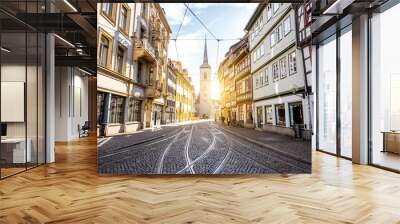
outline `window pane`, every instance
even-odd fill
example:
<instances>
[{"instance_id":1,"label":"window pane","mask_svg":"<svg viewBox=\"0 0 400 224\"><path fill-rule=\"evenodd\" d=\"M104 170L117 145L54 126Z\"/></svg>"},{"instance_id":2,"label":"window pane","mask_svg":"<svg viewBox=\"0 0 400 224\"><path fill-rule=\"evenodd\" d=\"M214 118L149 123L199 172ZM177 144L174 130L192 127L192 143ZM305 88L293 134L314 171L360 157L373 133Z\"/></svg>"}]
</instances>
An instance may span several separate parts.
<instances>
[{"instance_id":1,"label":"window pane","mask_svg":"<svg viewBox=\"0 0 400 224\"><path fill-rule=\"evenodd\" d=\"M340 126L341 144L340 148L341 152L341 155L351 158L352 156L352 34L350 30L342 34L340 38L340 70L341 68L340 77L340 122L341 122Z\"/></svg>"},{"instance_id":2,"label":"window pane","mask_svg":"<svg viewBox=\"0 0 400 224\"><path fill-rule=\"evenodd\" d=\"M285 112L285 108L284 104L278 104L280 105L275 105L276 115L277 121L276 125L279 126L286 126L286 119Z\"/></svg>"},{"instance_id":3,"label":"window pane","mask_svg":"<svg viewBox=\"0 0 400 224\"><path fill-rule=\"evenodd\" d=\"M318 148L327 152L336 153L336 73L336 40L334 36L328 40L324 43L320 44L318 51L318 114L319 112L318 119Z\"/></svg>"},{"instance_id":4,"label":"window pane","mask_svg":"<svg viewBox=\"0 0 400 224\"><path fill-rule=\"evenodd\" d=\"M257 114L257 126L258 128L262 128L263 118L262 107L260 106L258 107L257 108L257 112L256 110Z\"/></svg>"},{"instance_id":5,"label":"window pane","mask_svg":"<svg viewBox=\"0 0 400 224\"><path fill-rule=\"evenodd\" d=\"M269 106L265 106L265 114L266 124L270 124L271 125L273 124L273 120L272 107L270 104Z\"/></svg>"},{"instance_id":6,"label":"window pane","mask_svg":"<svg viewBox=\"0 0 400 224\"><path fill-rule=\"evenodd\" d=\"M290 120L290 126L298 125L302 126L304 124L304 120L303 111L302 102L297 102L295 103L291 103L289 104Z\"/></svg>"},{"instance_id":7,"label":"window pane","mask_svg":"<svg viewBox=\"0 0 400 224\"><path fill-rule=\"evenodd\" d=\"M373 15L371 22L372 35L371 39L372 43L371 55L372 59L371 92L371 117L372 163L391 168L396 170L400 170L400 102L399 98L400 94L400 76L399 57L400 47L399 43L400 35L398 31L398 23L400 20L400 3L382 13ZM383 132L386 132L384 136Z\"/></svg>"},{"instance_id":8,"label":"window pane","mask_svg":"<svg viewBox=\"0 0 400 224\"><path fill-rule=\"evenodd\" d=\"M30 70L27 61L27 56L33 52L27 50L27 35L25 32L17 33L4 33L1 34L1 48L7 50L0 50L1 56L1 83L0 87L1 93L0 105L1 115L1 132L2 144L0 145L1 155L0 161L2 178L25 170L26 163L31 161L32 157L31 150L31 141L27 140L26 131L27 127L25 115L26 106L25 101L27 70Z\"/></svg>"},{"instance_id":9,"label":"window pane","mask_svg":"<svg viewBox=\"0 0 400 224\"><path fill-rule=\"evenodd\" d=\"M101 39L100 50L99 54L100 53L99 57L100 61L100 65L103 66L107 66L108 60L109 42L110 41L106 38L102 36Z\"/></svg>"}]
</instances>

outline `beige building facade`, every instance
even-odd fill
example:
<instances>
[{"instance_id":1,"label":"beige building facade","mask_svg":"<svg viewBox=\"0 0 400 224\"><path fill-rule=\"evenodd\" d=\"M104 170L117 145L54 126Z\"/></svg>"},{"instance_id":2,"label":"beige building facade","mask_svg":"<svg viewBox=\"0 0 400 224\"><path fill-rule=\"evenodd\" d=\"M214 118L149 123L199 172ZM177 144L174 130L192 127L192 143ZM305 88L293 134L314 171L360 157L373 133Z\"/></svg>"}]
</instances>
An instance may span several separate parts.
<instances>
[{"instance_id":1,"label":"beige building facade","mask_svg":"<svg viewBox=\"0 0 400 224\"><path fill-rule=\"evenodd\" d=\"M171 31L165 16L164 10L156 3L98 3L98 67L97 119L98 133L105 136L133 132L143 128L160 126L165 109L167 66L167 49L169 37Z\"/></svg>"}]
</instances>

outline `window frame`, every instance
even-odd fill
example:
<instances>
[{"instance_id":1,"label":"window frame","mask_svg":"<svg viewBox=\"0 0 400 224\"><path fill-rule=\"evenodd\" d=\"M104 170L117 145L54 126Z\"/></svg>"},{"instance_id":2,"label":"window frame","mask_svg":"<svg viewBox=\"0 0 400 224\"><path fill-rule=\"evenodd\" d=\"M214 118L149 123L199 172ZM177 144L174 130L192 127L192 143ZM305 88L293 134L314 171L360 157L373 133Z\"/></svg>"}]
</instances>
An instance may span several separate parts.
<instances>
[{"instance_id":1,"label":"window frame","mask_svg":"<svg viewBox=\"0 0 400 224\"><path fill-rule=\"evenodd\" d=\"M100 14L114 26L115 26L116 18L116 12L117 8L116 6L118 5L111 3L101 3L101 10ZM109 4L112 9L112 15L110 15L103 9L105 4Z\"/></svg>"},{"instance_id":2,"label":"window frame","mask_svg":"<svg viewBox=\"0 0 400 224\"><path fill-rule=\"evenodd\" d=\"M297 59L296 54L297 56L296 50L294 50L288 54L288 70L289 76L293 75L297 73Z\"/></svg>"},{"instance_id":3,"label":"window frame","mask_svg":"<svg viewBox=\"0 0 400 224\"><path fill-rule=\"evenodd\" d=\"M264 108L265 124L270 125L274 125L273 114L273 109L272 105L265 105ZM267 111L268 112L267 108L270 108L270 114L271 122L269 122L269 116L266 115L268 115Z\"/></svg>"},{"instance_id":4,"label":"window frame","mask_svg":"<svg viewBox=\"0 0 400 224\"><path fill-rule=\"evenodd\" d=\"M286 62L287 62L286 56L283 56L280 60L279 58L280 75L280 79L282 79L286 78L288 74L287 73L287 66Z\"/></svg>"},{"instance_id":5,"label":"window frame","mask_svg":"<svg viewBox=\"0 0 400 224\"><path fill-rule=\"evenodd\" d=\"M271 19L273 16L273 10L271 4L268 4L267 9L267 21L271 20Z\"/></svg>"},{"instance_id":6,"label":"window frame","mask_svg":"<svg viewBox=\"0 0 400 224\"><path fill-rule=\"evenodd\" d=\"M279 81L280 76L279 67L279 62L277 61L272 64L272 69L273 81L275 82Z\"/></svg>"},{"instance_id":7,"label":"window frame","mask_svg":"<svg viewBox=\"0 0 400 224\"><path fill-rule=\"evenodd\" d=\"M291 22L291 17L290 15L286 18L285 18L282 24L283 24L283 33L285 37L292 31ZM288 30L285 29L289 28L288 29Z\"/></svg>"},{"instance_id":8,"label":"window frame","mask_svg":"<svg viewBox=\"0 0 400 224\"><path fill-rule=\"evenodd\" d=\"M120 7L118 15L119 15L118 27L119 31L123 33L127 38L129 34L130 21L130 18L131 10L128 4L126 3L122 3ZM121 27L121 15L122 9L125 9L126 11L126 16L125 27Z\"/></svg>"},{"instance_id":9,"label":"window frame","mask_svg":"<svg viewBox=\"0 0 400 224\"><path fill-rule=\"evenodd\" d=\"M121 75L127 74L126 73L126 58L127 49L123 45L119 44L117 48L116 54L115 56L116 62L114 67L114 71ZM121 71L119 71L119 57L120 49L122 49L123 50L122 65Z\"/></svg>"},{"instance_id":10,"label":"window frame","mask_svg":"<svg viewBox=\"0 0 400 224\"><path fill-rule=\"evenodd\" d=\"M126 97L118 95L112 94L111 93L110 106L110 112L109 123L112 124L123 124L124 122L124 109L126 101ZM114 104L113 99L115 99L115 105L112 104ZM120 99L123 102L119 102ZM118 107L121 106L121 108ZM115 109L115 111L112 110Z\"/></svg>"},{"instance_id":11,"label":"window frame","mask_svg":"<svg viewBox=\"0 0 400 224\"><path fill-rule=\"evenodd\" d=\"M131 122L136 122L140 123L141 121L141 114L142 116L141 109L143 101L139 99L132 97L130 97L128 101L128 121ZM137 105L139 107L136 109ZM136 121L135 118L135 116L136 117ZM135 115L136 113L136 116Z\"/></svg>"},{"instance_id":12,"label":"window frame","mask_svg":"<svg viewBox=\"0 0 400 224\"><path fill-rule=\"evenodd\" d=\"M104 30L101 28L100 28L98 43L100 43L102 37L106 38L109 42L109 48L107 54L107 61L106 65L102 65L98 63L96 64L99 66L112 70L112 57L113 41L114 41L113 37ZM97 55L97 62L100 62L100 44L98 44Z\"/></svg>"},{"instance_id":13,"label":"window frame","mask_svg":"<svg viewBox=\"0 0 400 224\"><path fill-rule=\"evenodd\" d=\"M275 107L275 112L276 122L276 126L285 127L286 127L286 111L285 104L283 103L281 104L276 104ZM280 106L283 106L284 114L283 124L280 123L279 118L280 118L279 113L278 111Z\"/></svg>"}]
</instances>

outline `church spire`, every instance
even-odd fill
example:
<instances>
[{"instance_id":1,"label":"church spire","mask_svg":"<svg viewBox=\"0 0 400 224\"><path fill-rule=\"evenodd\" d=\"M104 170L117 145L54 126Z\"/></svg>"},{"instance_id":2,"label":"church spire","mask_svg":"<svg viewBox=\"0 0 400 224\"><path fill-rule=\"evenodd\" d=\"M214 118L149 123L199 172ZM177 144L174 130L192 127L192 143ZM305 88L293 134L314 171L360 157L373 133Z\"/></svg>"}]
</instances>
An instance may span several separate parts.
<instances>
[{"instance_id":1,"label":"church spire","mask_svg":"<svg viewBox=\"0 0 400 224\"><path fill-rule=\"evenodd\" d=\"M206 35L205 33L205 38L204 53L203 60L203 64L208 64L208 60L207 49L207 40Z\"/></svg>"}]
</instances>

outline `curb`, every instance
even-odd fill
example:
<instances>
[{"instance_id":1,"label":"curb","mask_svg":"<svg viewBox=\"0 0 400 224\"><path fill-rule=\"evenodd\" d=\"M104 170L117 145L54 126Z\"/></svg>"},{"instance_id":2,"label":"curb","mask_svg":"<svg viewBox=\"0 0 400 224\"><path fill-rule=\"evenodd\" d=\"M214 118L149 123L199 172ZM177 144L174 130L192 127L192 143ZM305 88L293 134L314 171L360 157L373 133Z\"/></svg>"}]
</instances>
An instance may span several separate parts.
<instances>
[{"instance_id":1,"label":"curb","mask_svg":"<svg viewBox=\"0 0 400 224\"><path fill-rule=\"evenodd\" d=\"M220 126L218 128L222 129L227 132L235 136L243 139L247 141L262 147L270 149L275 152L283 155L292 159L303 162L304 163L311 164L311 162L294 156L288 153L282 151L273 146L250 138L234 132L230 130L224 128Z\"/></svg>"}]
</instances>

